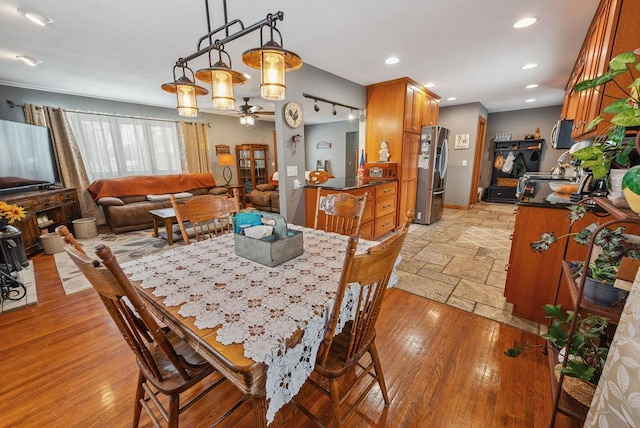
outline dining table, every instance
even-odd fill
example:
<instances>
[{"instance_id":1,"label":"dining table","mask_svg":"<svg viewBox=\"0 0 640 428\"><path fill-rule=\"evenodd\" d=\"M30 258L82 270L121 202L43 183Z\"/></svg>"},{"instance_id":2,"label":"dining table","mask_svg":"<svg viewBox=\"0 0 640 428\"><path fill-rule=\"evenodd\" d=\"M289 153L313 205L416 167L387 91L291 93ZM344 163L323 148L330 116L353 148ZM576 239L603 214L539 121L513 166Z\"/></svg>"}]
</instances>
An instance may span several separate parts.
<instances>
[{"instance_id":1,"label":"dining table","mask_svg":"<svg viewBox=\"0 0 640 428\"><path fill-rule=\"evenodd\" d=\"M289 224L288 229L303 231L303 254L273 267L263 265L235 254L233 233L153 254L121 264L123 269L155 315L185 340L223 375L252 400L256 426L278 426L277 411L292 399L313 371L319 346L324 336L325 326L334 306L349 237ZM337 331L341 331L347 321L353 319L359 288L355 283L348 288L342 303ZM359 240L357 253L365 252L377 242ZM393 274L389 286L398 280Z\"/></svg>"}]
</instances>

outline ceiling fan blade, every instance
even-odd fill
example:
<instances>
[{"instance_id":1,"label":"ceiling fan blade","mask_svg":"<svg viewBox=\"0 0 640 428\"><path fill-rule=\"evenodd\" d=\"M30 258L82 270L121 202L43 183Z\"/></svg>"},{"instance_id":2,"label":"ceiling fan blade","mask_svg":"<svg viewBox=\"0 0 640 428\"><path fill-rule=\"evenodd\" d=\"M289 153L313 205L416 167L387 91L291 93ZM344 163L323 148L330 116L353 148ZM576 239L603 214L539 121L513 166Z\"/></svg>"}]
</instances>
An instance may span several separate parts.
<instances>
[{"instance_id":1,"label":"ceiling fan blade","mask_svg":"<svg viewBox=\"0 0 640 428\"><path fill-rule=\"evenodd\" d=\"M257 111L259 112L255 112L255 114L262 115L274 115L275 113L276 112L268 111L263 111L265 112Z\"/></svg>"},{"instance_id":2,"label":"ceiling fan blade","mask_svg":"<svg viewBox=\"0 0 640 428\"><path fill-rule=\"evenodd\" d=\"M251 106L247 106L249 107L248 110L249 112L254 113L259 112L257 111L262 110L262 107L255 105Z\"/></svg>"}]
</instances>

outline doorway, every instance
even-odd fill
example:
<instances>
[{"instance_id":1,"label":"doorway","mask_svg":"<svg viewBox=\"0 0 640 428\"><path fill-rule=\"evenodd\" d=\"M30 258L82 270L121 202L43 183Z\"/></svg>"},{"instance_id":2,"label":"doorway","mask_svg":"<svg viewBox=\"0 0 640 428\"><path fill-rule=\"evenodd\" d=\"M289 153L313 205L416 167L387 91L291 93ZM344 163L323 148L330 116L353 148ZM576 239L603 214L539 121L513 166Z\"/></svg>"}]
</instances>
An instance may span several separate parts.
<instances>
[{"instance_id":1,"label":"doorway","mask_svg":"<svg viewBox=\"0 0 640 428\"><path fill-rule=\"evenodd\" d=\"M355 178L357 170L357 156L359 145L359 132L355 131L356 132L347 132L346 135L345 162L345 178Z\"/></svg>"},{"instance_id":2,"label":"doorway","mask_svg":"<svg viewBox=\"0 0 640 428\"><path fill-rule=\"evenodd\" d=\"M471 187L469 201L470 205L478 203L478 190L480 179L481 171L482 153L484 148L486 127L486 118L479 116L475 149Z\"/></svg>"}]
</instances>

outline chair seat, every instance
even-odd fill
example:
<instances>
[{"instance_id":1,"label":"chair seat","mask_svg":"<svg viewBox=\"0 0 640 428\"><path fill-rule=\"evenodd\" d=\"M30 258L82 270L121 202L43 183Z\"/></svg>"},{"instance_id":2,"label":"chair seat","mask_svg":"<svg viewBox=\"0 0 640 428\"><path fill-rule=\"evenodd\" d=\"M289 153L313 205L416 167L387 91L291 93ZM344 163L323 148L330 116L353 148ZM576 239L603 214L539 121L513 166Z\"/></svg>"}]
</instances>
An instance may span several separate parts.
<instances>
[{"instance_id":1,"label":"chair seat","mask_svg":"<svg viewBox=\"0 0 640 428\"><path fill-rule=\"evenodd\" d=\"M177 353L183 357L189 364L198 367L193 369L186 369L192 379L186 381L178 372L173 364L166 356L158 346L150 350L163 377L162 381L158 380L154 375L146 370L143 364L138 361L139 368L150 383L158 390L166 394L170 394L176 392L182 392L215 371L214 367L208 363L189 345L172 330L165 330L165 335Z\"/></svg>"},{"instance_id":2,"label":"chair seat","mask_svg":"<svg viewBox=\"0 0 640 428\"><path fill-rule=\"evenodd\" d=\"M345 357L351 334L352 321L348 321L343 330L340 334L335 336L330 348L327 360L324 365L316 364L315 370L320 374L329 378L339 377L353 367L369 349L371 344L375 338L375 331L365 340L360 352L354 355L349 361L345 361Z\"/></svg>"}]
</instances>

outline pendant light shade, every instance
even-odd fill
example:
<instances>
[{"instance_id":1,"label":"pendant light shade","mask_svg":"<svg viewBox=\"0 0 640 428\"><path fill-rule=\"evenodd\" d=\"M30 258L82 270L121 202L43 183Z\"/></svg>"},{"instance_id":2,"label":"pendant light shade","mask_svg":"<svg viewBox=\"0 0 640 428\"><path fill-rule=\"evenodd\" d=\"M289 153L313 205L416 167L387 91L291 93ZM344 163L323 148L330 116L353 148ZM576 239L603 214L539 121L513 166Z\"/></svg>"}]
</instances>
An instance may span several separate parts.
<instances>
[{"instance_id":1,"label":"pendant light shade","mask_svg":"<svg viewBox=\"0 0 640 428\"><path fill-rule=\"evenodd\" d=\"M173 69L174 81L170 83L166 83L160 86L162 89L167 92L176 94L177 100L177 107L179 116L186 117L197 117L198 109L196 96L207 95L208 93L207 89L197 85L185 75L188 69L193 77L193 71L185 65L180 65L176 64ZM180 67L184 75L176 79L175 75L176 67Z\"/></svg>"},{"instance_id":2,"label":"pendant light shade","mask_svg":"<svg viewBox=\"0 0 640 428\"><path fill-rule=\"evenodd\" d=\"M262 45L262 30L261 33L261 47L247 51L243 54L242 59L244 63L250 67L261 70L261 98L269 100L283 100L285 96L286 85L285 84L285 72L299 69L302 65L302 61L300 57L294 53L283 49L273 38L274 32L278 33L281 42L283 41L279 31L272 25L266 25L270 30L272 39Z\"/></svg>"},{"instance_id":3,"label":"pendant light shade","mask_svg":"<svg viewBox=\"0 0 640 428\"><path fill-rule=\"evenodd\" d=\"M246 83L247 78L243 74L234 70L222 60L222 54L226 54L230 65L231 63L230 57L223 48L218 48L219 60L212 66L199 70L195 73L195 77L199 80L211 84L213 107L220 110L233 110L235 107L235 101L233 93L233 85ZM209 52L209 62L211 65L211 54L212 48Z\"/></svg>"}]
</instances>

